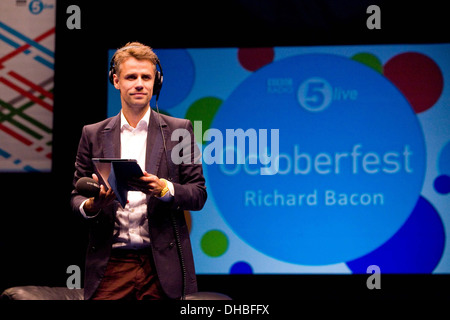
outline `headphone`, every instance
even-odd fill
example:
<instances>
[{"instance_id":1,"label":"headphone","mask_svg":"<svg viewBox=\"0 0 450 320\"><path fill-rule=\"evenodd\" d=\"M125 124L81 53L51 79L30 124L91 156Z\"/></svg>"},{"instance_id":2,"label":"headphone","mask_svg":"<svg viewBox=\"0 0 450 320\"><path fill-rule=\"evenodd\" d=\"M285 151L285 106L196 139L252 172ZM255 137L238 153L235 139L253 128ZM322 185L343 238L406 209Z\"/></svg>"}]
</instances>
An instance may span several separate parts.
<instances>
[{"instance_id":1,"label":"headphone","mask_svg":"<svg viewBox=\"0 0 450 320\"><path fill-rule=\"evenodd\" d=\"M158 66L159 70L160 71L156 70L155 75L155 77L153 89L153 95L155 95L157 100L159 97L163 82L163 71L160 62L158 58L156 58L156 65ZM128 46L118 50L113 56L110 62L109 72L108 76L111 84L114 84L114 79L113 75L116 74L115 55L119 52L132 48L138 48L138 46Z\"/></svg>"}]
</instances>

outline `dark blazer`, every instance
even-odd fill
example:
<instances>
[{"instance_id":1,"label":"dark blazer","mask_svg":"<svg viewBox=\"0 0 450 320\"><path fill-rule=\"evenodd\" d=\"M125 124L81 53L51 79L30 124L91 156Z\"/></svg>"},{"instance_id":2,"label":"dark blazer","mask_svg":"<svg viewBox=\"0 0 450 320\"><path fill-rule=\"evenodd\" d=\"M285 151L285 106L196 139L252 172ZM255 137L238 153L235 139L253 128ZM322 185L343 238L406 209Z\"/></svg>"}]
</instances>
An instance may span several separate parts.
<instances>
[{"instance_id":1,"label":"dark blazer","mask_svg":"<svg viewBox=\"0 0 450 320\"><path fill-rule=\"evenodd\" d=\"M176 224L181 242L186 278L186 294L197 292L197 287L193 257L188 229L186 223L183 210L201 210L207 198L205 183L201 164L188 163L176 165L171 161L171 149L180 142L171 140L171 133L178 128L185 128L190 132L192 153L196 145L191 122L184 119L180 119L158 114L152 110L149 123L147 143L145 171L161 178L170 179L174 186L174 198L169 202L164 202L153 196L147 196L148 216L152 252L158 276L162 287L168 297L173 299L180 298L182 294L182 270L175 238L172 217L175 217ZM120 114L116 116L97 123L85 126L83 128L76 158L73 185L82 177L90 177L95 171L91 158L120 158ZM117 210L118 202L114 200L114 204L102 210L95 218L87 219L89 226L89 239L86 259L84 289L85 299L90 299L98 286L104 274L111 253L113 237L115 214ZM87 198L77 193L75 187L71 195L71 205L74 212L81 214L78 207ZM164 151L160 123L163 130L168 154L164 155Z\"/></svg>"}]
</instances>

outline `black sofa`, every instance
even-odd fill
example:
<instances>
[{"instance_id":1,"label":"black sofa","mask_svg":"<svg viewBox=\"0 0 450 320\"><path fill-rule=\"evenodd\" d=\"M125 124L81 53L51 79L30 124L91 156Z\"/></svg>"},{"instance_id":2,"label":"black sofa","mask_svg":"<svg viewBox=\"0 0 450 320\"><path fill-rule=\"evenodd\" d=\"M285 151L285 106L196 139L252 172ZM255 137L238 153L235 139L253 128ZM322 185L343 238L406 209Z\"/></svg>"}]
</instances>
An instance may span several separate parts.
<instances>
[{"instance_id":1,"label":"black sofa","mask_svg":"<svg viewBox=\"0 0 450 320\"><path fill-rule=\"evenodd\" d=\"M0 300L84 300L84 293L83 289L70 289L66 287L31 286L17 286L5 289L0 296ZM185 300L232 300L229 296L223 294L212 292L198 292L196 293L187 295Z\"/></svg>"}]
</instances>

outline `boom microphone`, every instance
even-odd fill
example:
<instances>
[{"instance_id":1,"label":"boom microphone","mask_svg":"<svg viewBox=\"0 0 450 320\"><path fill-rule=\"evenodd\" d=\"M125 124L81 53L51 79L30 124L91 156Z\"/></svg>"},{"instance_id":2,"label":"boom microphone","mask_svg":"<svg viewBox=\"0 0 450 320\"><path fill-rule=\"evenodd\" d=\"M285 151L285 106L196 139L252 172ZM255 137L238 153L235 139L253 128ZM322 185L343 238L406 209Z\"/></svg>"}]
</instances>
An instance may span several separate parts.
<instances>
[{"instance_id":1,"label":"boom microphone","mask_svg":"<svg viewBox=\"0 0 450 320\"><path fill-rule=\"evenodd\" d=\"M77 182L75 186L75 187L79 194L89 198L98 196L100 191L100 184L93 179L88 177L81 177Z\"/></svg>"}]
</instances>

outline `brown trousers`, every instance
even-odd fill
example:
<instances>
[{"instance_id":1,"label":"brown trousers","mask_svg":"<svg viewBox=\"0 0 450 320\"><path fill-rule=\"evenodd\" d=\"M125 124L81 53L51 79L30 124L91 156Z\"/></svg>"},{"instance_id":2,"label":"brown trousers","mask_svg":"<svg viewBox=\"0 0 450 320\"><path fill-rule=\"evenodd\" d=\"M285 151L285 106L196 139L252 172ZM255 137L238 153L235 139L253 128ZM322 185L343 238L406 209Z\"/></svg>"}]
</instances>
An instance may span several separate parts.
<instances>
[{"instance_id":1,"label":"brown trousers","mask_svg":"<svg viewBox=\"0 0 450 320\"><path fill-rule=\"evenodd\" d=\"M163 291L156 273L150 249L140 250L133 250L113 249L111 256L106 269L105 274L92 298L94 300L154 300L167 299Z\"/></svg>"}]
</instances>

